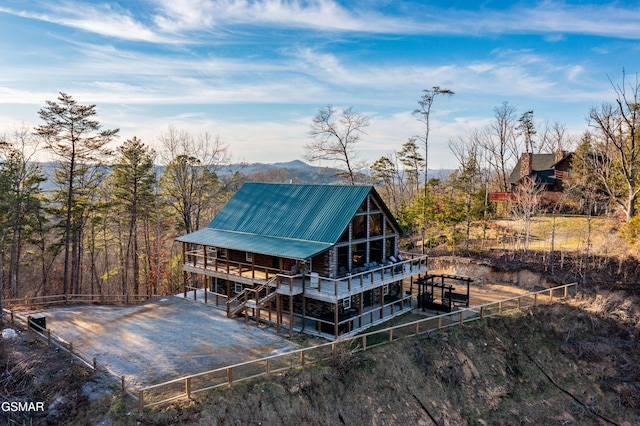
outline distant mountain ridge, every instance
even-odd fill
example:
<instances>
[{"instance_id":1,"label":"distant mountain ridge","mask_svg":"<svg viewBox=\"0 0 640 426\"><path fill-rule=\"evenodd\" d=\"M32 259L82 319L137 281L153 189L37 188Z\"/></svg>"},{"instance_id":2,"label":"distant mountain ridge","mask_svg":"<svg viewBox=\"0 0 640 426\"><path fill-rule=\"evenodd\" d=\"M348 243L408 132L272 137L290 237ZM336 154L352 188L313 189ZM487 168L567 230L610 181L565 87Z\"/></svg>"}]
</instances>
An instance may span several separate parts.
<instances>
[{"instance_id":1,"label":"distant mountain ridge","mask_svg":"<svg viewBox=\"0 0 640 426\"><path fill-rule=\"evenodd\" d=\"M294 160L289 162L267 163L234 163L217 168L216 173L221 176L225 176L237 173L241 174L245 180L256 181L260 180L278 182L313 183L321 184L340 183L346 182L340 175L341 169L330 167L321 167L308 164L300 160ZM46 191L54 189L56 186L53 180L55 171L57 168L57 162L39 162L41 169L47 180L42 184L42 188ZM165 166L157 166L157 174L161 175ZM109 172L111 168L106 168Z\"/></svg>"},{"instance_id":2,"label":"distant mountain ridge","mask_svg":"<svg viewBox=\"0 0 640 426\"><path fill-rule=\"evenodd\" d=\"M342 175L345 171L339 168L324 166L315 166L300 160L294 160L288 162L266 163L235 163L219 167L216 172L219 176L227 176L231 174L239 173L245 181L284 182L319 184L333 184L348 183ZM47 180L42 185L43 190L51 190L55 188L53 177L57 166L57 162L41 162L40 165ZM429 177L442 178L450 174L452 170L429 170ZM158 176L164 171L164 166L158 166L157 170ZM368 175L365 170L364 175Z\"/></svg>"}]
</instances>

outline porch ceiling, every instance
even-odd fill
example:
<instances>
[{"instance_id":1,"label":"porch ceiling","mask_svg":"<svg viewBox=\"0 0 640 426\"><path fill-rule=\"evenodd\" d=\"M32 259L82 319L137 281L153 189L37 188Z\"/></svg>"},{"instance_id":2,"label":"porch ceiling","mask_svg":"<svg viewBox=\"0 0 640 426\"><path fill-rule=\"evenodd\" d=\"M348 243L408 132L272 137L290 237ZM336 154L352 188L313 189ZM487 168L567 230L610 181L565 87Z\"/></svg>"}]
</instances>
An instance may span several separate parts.
<instances>
[{"instance_id":1,"label":"porch ceiling","mask_svg":"<svg viewBox=\"0 0 640 426\"><path fill-rule=\"evenodd\" d=\"M308 259L331 248L333 245L329 243L325 243L262 235L208 228L205 228L200 230L177 238L177 241L214 247L218 247L285 258L303 260Z\"/></svg>"}]
</instances>

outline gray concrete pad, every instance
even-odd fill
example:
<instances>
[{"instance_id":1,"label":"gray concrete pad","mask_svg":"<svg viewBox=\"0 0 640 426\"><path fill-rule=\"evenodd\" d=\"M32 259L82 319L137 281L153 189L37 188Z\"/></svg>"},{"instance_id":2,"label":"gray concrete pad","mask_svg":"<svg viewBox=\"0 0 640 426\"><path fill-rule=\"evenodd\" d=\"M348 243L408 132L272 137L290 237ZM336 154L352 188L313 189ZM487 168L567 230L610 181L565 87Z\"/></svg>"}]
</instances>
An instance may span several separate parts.
<instances>
[{"instance_id":1,"label":"gray concrete pad","mask_svg":"<svg viewBox=\"0 0 640 426\"><path fill-rule=\"evenodd\" d=\"M172 296L167 296L134 306L114 306L88 305L51 308L37 311L46 315L47 328L90 357L96 357L98 364L105 366L117 376L125 376L127 381L138 387L150 385L185 375L209 370L298 348L293 343L275 334L273 330L265 330L250 322L227 318L225 312L207 305Z\"/></svg>"}]
</instances>

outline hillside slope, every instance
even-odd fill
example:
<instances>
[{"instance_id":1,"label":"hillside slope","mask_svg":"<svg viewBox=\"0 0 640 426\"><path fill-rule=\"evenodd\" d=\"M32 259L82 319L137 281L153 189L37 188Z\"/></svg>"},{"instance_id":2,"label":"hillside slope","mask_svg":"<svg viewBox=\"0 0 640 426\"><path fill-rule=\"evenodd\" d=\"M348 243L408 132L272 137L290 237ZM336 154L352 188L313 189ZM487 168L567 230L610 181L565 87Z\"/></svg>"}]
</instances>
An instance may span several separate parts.
<instances>
[{"instance_id":1,"label":"hillside slope","mask_svg":"<svg viewBox=\"0 0 640 426\"><path fill-rule=\"evenodd\" d=\"M122 416L114 418L116 424L218 424L261 425L408 424L438 425L583 424L640 424L640 346L637 339L640 323L636 300L625 299L620 293L606 296L582 296L566 304L543 306L511 317L493 318L362 352L342 353L332 365L315 366L268 379L241 384L230 389L214 391L196 403L184 403L152 411L140 416Z\"/></svg>"},{"instance_id":2,"label":"hillside slope","mask_svg":"<svg viewBox=\"0 0 640 426\"><path fill-rule=\"evenodd\" d=\"M45 401L48 408L41 414L0 413L0 423L30 424L173 425L257 425L412 424L421 425L612 424L629 425L640 424L640 316L637 299L617 292L605 295L582 295L565 303L543 306L508 317L495 317L360 352L340 352L334 362L291 371L286 374L239 384L231 388L198 395L196 401L185 401L137 414L134 401L119 398L117 384L110 384L69 361L67 357L22 334L20 339L0 339L0 388L4 400Z\"/></svg>"}]
</instances>

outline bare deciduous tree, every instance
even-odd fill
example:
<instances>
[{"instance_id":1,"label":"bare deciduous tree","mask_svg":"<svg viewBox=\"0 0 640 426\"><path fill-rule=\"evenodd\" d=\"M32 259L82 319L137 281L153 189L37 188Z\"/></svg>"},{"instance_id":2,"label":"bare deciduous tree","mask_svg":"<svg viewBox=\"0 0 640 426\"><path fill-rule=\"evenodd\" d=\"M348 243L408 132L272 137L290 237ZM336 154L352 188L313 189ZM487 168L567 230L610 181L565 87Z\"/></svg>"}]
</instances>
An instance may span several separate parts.
<instances>
[{"instance_id":1,"label":"bare deciduous tree","mask_svg":"<svg viewBox=\"0 0 640 426\"><path fill-rule=\"evenodd\" d=\"M551 122L553 123L546 122L539 141L539 152L549 152L566 151L570 149L573 144L573 139L566 134L566 125L557 121Z\"/></svg>"},{"instance_id":2,"label":"bare deciduous tree","mask_svg":"<svg viewBox=\"0 0 640 426\"><path fill-rule=\"evenodd\" d=\"M40 165L32 160L38 149L38 142L33 136L30 129L27 125L23 124L15 127L9 136L5 138L4 143L0 143L0 168L8 186L5 190L1 191L2 197L0 203L4 205L7 213L6 220L1 223L3 241L5 232L10 242L10 251L9 272L11 291L11 297L18 298L19 276L20 266L26 262L22 258L24 250L24 241L35 228L34 223L42 211L41 201L42 197L40 185L45 179L42 174ZM0 255L0 262L4 257Z\"/></svg>"},{"instance_id":3,"label":"bare deciduous tree","mask_svg":"<svg viewBox=\"0 0 640 426\"><path fill-rule=\"evenodd\" d=\"M507 181L509 172L512 167L519 154L519 149L515 132L516 121L515 114L516 108L507 102L503 102L500 106L494 109L494 122L487 127L480 135L480 142L483 149L486 153L485 157L490 166L497 176L501 191L509 191L509 186Z\"/></svg>"},{"instance_id":4,"label":"bare deciduous tree","mask_svg":"<svg viewBox=\"0 0 640 426\"><path fill-rule=\"evenodd\" d=\"M601 160L597 162L597 171L603 185L611 199L628 220L635 216L637 199L640 192L640 142L639 138L640 120L640 84L637 73L634 81L628 81L624 72L621 84L615 84L611 82L617 96L614 104L605 103L601 107L592 109L589 116L591 125L596 129L597 135L601 140L600 156Z\"/></svg>"},{"instance_id":5,"label":"bare deciduous tree","mask_svg":"<svg viewBox=\"0 0 640 426\"><path fill-rule=\"evenodd\" d=\"M228 164L230 158L227 146L222 143L219 137L213 138L207 133L194 137L186 131L180 131L171 125L167 132L160 135L159 139L163 146L164 150L162 154L163 161L167 164L159 181L168 206L179 216L182 230L188 234L200 228L201 221L206 214L208 219L213 217L215 208L214 203L220 193L224 191L224 185L221 185L216 173L222 165Z\"/></svg>"},{"instance_id":6,"label":"bare deciduous tree","mask_svg":"<svg viewBox=\"0 0 640 426\"><path fill-rule=\"evenodd\" d=\"M528 176L521 179L511 205L512 217L522 225L522 231L520 237L523 241L523 249L525 252L528 250L531 236L531 226L533 218L538 212L540 208L543 189L535 180Z\"/></svg>"},{"instance_id":7,"label":"bare deciduous tree","mask_svg":"<svg viewBox=\"0 0 640 426\"><path fill-rule=\"evenodd\" d=\"M351 184L355 184L355 173L357 169L357 152L353 146L360 140L361 136L366 134L365 129L370 123L368 117L356 111L351 107L339 111L330 105L320 108L312 120L312 125L309 134L313 140L305 145L306 154L305 158L311 162L326 160L336 163L343 163L346 168L346 174Z\"/></svg>"},{"instance_id":8,"label":"bare deciduous tree","mask_svg":"<svg viewBox=\"0 0 640 426\"><path fill-rule=\"evenodd\" d=\"M422 141L424 148L424 169L423 192L423 223L426 223L426 204L428 188L427 184L428 180L428 154L430 127L430 121L431 109L434 101L437 96L444 95L451 98L455 93L451 90L446 88L442 88L438 86L433 86L432 88L423 90L423 96L418 100L419 108L413 111L413 113L424 125L424 133L417 138ZM423 225L422 234L422 252L424 255L424 249L425 229Z\"/></svg>"}]
</instances>

